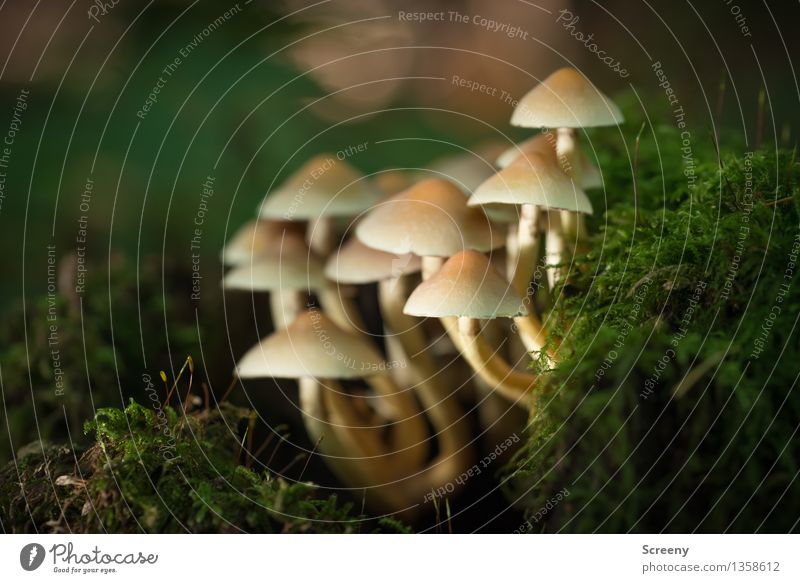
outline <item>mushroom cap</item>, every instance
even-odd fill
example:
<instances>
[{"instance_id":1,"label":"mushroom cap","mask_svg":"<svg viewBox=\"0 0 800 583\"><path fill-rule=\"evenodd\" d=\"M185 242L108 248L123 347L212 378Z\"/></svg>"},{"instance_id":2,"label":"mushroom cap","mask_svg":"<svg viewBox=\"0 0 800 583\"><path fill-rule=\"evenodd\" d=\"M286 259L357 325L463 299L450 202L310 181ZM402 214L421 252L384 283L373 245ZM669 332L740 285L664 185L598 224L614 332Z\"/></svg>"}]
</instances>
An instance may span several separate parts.
<instances>
[{"instance_id":1,"label":"mushroom cap","mask_svg":"<svg viewBox=\"0 0 800 583\"><path fill-rule=\"evenodd\" d=\"M297 290L311 290L318 289L326 285L322 261L309 249L302 235L287 231L283 236L274 241L272 246L260 255L253 256L252 260L231 269L223 278L223 288L256 291Z\"/></svg>"},{"instance_id":2,"label":"mushroom cap","mask_svg":"<svg viewBox=\"0 0 800 583\"><path fill-rule=\"evenodd\" d=\"M495 162L498 168L503 169L507 167L521 156L534 152L538 152L544 155L550 156L557 161L556 146L556 135L550 131L546 131L535 135L527 139L504 150L497 158Z\"/></svg>"},{"instance_id":3,"label":"mushroom cap","mask_svg":"<svg viewBox=\"0 0 800 583\"><path fill-rule=\"evenodd\" d=\"M442 157L431 163L429 167L431 171L452 182L468 195L472 193L479 185L494 173L493 162L504 149L503 145L492 142L476 147L474 151L470 150L455 154Z\"/></svg>"},{"instance_id":4,"label":"mushroom cap","mask_svg":"<svg viewBox=\"0 0 800 583\"><path fill-rule=\"evenodd\" d=\"M533 152L538 152L548 156L552 156L557 160L555 136L549 131L542 134L538 134L505 150L496 160L496 165L502 170L522 156ZM582 189L588 189L599 188L603 186L602 176L599 170L582 148L578 147L577 156L581 171L580 178ZM494 219L487 210L487 215Z\"/></svg>"},{"instance_id":5,"label":"mushroom cap","mask_svg":"<svg viewBox=\"0 0 800 583\"><path fill-rule=\"evenodd\" d=\"M513 317L523 315L524 309L521 297L513 288L494 268L483 254L472 250L465 250L447 260L439 270L424 281L413 291L404 307L404 313L415 316L432 317L462 316L477 319L493 319L499 317Z\"/></svg>"},{"instance_id":6,"label":"mushroom cap","mask_svg":"<svg viewBox=\"0 0 800 583\"><path fill-rule=\"evenodd\" d=\"M474 249L485 251L502 246L504 235L497 226L491 223L481 209L468 208L466 198L460 189L446 180L433 178L420 181L410 188L383 201L369 212L356 226L355 235L366 245L375 249L399 255L410 253L422 256L448 257L464 249Z\"/></svg>"},{"instance_id":7,"label":"mushroom cap","mask_svg":"<svg viewBox=\"0 0 800 583\"><path fill-rule=\"evenodd\" d=\"M228 241L221 252L221 260L224 265L234 266L249 263L253 258L266 252L275 245L279 245L285 231L294 231L294 224L285 221L253 219L241 226Z\"/></svg>"},{"instance_id":8,"label":"mushroom cap","mask_svg":"<svg viewBox=\"0 0 800 583\"><path fill-rule=\"evenodd\" d=\"M421 269L421 259L417 256L412 254L396 255L368 247L356 238L352 237L342 246L337 253L329 258L325 266L325 274L328 279L343 284L363 284L375 282L416 272Z\"/></svg>"},{"instance_id":9,"label":"mushroom cap","mask_svg":"<svg viewBox=\"0 0 800 583\"><path fill-rule=\"evenodd\" d=\"M236 365L236 374L241 378L275 377L292 379L306 377L337 379L348 379L365 377L380 369L384 361L380 354L365 337L341 329L317 309L301 313L287 328L278 331L262 340L248 351Z\"/></svg>"},{"instance_id":10,"label":"mushroom cap","mask_svg":"<svg viewBox=\"0 0 800 583\"><path fill-rule=\"evenodd\" d=\"M277 188L271 191L261 205L259 212L260 218L288 220L311 220L323 217L346 217L355 215L370 207L378 199L378 191L367 179L350 164L332 155L321 154L308 161Z\"/></svg>"},{"instance_id":11,"label":"mushroom cap","mask_svg":"<svg viewBox=\"0 0 800 583\"><path fill-rule=\"evenodd\" d=\"M470 198L468 204L472 206L493 203L516 204L533 204L550 209L559 209L592 214L592 205L584 191L576 185L561 169L556 160L537 152L533 152L519 158L510 165L493 176L481 185Z\"/></svg>"},{"instance_id":12,"label":"mushroom cap","mask_svg":"<svg viewBox=\"0 0 800 583\"><path fill-rule=\"evenodd\" d=\"M372 181L376 188L382 193L386 195L393 195L409 187L413 184L413 177L411 172L402 170L388 170L376 174L372 177Z\"/></svg>"},{"instance_id":13,"label":"mushroom cap","mask_svg":"<svg viewBox=\"0 0 800 583\"><path fill-rule=\"evenodd\" d=\"M575 69L567 67L556 71L531 90L520 100L511 117L511 125L526 127L575 128L617 125L623 122L624 118L618 107L604 94L593 85L585 76Z\"/></svg>"}]
</instances>

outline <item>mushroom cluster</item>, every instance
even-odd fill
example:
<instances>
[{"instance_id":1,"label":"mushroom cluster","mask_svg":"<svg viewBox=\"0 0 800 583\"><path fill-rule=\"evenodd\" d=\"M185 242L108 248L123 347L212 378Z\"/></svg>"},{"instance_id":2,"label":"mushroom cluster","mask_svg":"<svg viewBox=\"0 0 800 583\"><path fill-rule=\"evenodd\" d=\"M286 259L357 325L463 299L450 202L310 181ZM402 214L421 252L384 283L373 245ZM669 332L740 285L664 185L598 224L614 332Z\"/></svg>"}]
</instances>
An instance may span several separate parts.
<instances>
[{"instance_id":1,"label":"mushroom cluster","mask_svg":"<svg viewBox=\"0 0 800 583\"><path fill-rule=\"evenodd\" d=\"M539 134L508 149L489 146L480 155L466 154L433 162L427 175L388 171L368 179L345 160L327 154L313 158L265 198L257 219L242 227L223 249L222 262L231 267L222 281L228 290L269 291L274 332L248 351L237 364L236 373L240 379L259 377L297 379L304 426L320 454L346 487L367 489L367 503L382 511L409 511L429 493L454 479L475 462L476 442L468 411L472 407L486 430L498 421L490 405L504 398L507 408L527 409L538 379L527 370L546 344L541 317L549 294L565 274L566 256L580 246L585 228L581 217L593 211L585 190L603 185L601 174L578 145L577 129L622 123L621 111L577 70L561 68L524 96L513 113L511 124L540 129ZM357 287L374 283L384 334L378 339L367 333ZM545 263L545 278L535 273L539 262Z\"/></svg>"}]
</instances>

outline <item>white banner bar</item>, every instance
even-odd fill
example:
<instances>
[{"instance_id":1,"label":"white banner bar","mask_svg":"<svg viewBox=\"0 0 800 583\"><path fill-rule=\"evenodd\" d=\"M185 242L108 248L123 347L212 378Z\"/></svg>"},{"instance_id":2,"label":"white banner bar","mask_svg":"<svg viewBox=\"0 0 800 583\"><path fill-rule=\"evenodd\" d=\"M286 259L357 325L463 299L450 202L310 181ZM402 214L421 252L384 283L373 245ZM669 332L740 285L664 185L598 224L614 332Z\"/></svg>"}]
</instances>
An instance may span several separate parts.
<instances>
[{"instance_id":1,"label":"white banner bar","mask_svg":"<svg viewBox=\"0 0 800 583\"><path fill-rule=\"evenodd\" d=\"M782 535L325 535L129 535L41 536L7 535L0 538L0 571L3 581L98 580L119 582L164 581L252 581L253 575L268 581L382 582L451 581L579 581L578 576L593 581L800 581L797 537Z\"/></svg>"}]
</instances>

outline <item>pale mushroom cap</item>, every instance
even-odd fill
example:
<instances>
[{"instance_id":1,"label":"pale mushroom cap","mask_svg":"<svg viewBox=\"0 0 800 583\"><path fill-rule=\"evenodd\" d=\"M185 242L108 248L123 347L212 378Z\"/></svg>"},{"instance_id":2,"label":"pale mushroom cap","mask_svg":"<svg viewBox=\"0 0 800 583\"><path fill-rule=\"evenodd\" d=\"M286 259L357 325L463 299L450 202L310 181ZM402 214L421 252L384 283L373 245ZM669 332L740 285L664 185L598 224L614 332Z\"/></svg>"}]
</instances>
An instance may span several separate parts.
<instances>
[{"instance_id":1,"label":"pale mushroom cap","mask_svg":"<svg viewBox=\"0 0 800 583\"><path fill-rule=\"evenodd\" d=\"M430 164L430 170L444 178L452 182L468 195L472 193L479 185L494 173L493 162L504 149L503 144L489 143L478 147L473 151L467 151L457 154L441 157Z\"/></svg>"},{"instance_id":2,"label":"pale mushroom cap","mask_svg":"<svg viewBox=\"0 0 800 583\"><path fill-rule=\"evenodd\" d=\"M224 288L253 291L300 290L314 290L325 286L324 271L322 261L310 251L303 237L297 233L286 232L283 236L278 238L266 251L243 264L237 266L224 275L223 284Z\"/></svg>"},{"instance_id":3,"label":"pale mushroom cap","mask_svg":"<svg viewBox=\"0 0 800 583\"><path fill-rule=\"evenodd\" d=\"M248 351L236 365L236 374L241 378L256 378L260 377L293 378L311 377L326 379L348 379L369 376L369 371L379 370L384 361L380 354L365 337L342 330L317 309L301 313L287 328L278 331L264 339Z\"/></svg>"},{"instance_id":4,"label":"pale mushroom cap","mask_svg":"<svg viewBox=\"0 0 800 583\"><path fill-rule=\"evenodd\" d=\"M496 165L501 169L506 168L522 156L537 152L557 160L556 145L556 136L551 132L546 132L532 137L505 150L496 160ZM599 170L594 164L588 155L578 146L577 151L578 162L581 170L580 182L583 189L599 188L603 186L602 177ZM494 220L492 216L487 209L487 214Z\"/></svg>"},{"instance_id":5,"label":"pale mushroom cap","mask_svg":"<svg viewBox=\"0 0 800 583\"><path fill-rule=\"evenodd\" d=\"M267 195L260 208L259 214L261 218L288 220L310 220L322 217L343 217L354 216L368 208L378 199L378 191L363 175L347 162L339 159L333 155L322 154L311 159L293 174L282 184Z\"/></svg>"},{"instance_id":6,"label":"pale mushroom cap","mask_svg":"<svg viewBox=\"0 0 800 583\"><path fill-rule=\"evenodd\" d=\"M368 247L354 237L342 246L336 255L330 257L325 266L325 274L328 279L343 284L363 284L375 282L416 272L421 269L421 257L412 254L396 255Z\"/></svg>"},{"instance_id":7,"label":"pale mushroom cap","mask_svg":"<svg viewBox=\"0 0 800 583\"><path fill-rule=\"evenodd\" d=\"M481 185L469 199L470 206L494 203L515 204L532 204L546 208L574 211L588 214L592 214L592 205L584 191L573 183L571 179L563 173L557 162L547 156L535 152L520 158L506 168L500 171Z\"/></svg>"},{"instance_id":8,"label":"pale mushroom cap","mask_svg":"<svg viewBox=\"0 0 800 583\"><path fill-rule=\"evenodd\" d=\"M221 259L223 264L231 266L240 265L250 262L253 258L266 252L274 246L279 245L285 231L294 231L292 223L284 221L254 219L248 222L238 229L225 245L221 253Z\"/></svg>"},{"instance_id":9,"label":"pale mushroom cap","mask_svg":"<svg viewBox=\"0 0 800 583\"><path fill-rule=\"evenodd\" d=\"M409 187L413 184L413 177L411 172L399 170L389 170L377 174L372 178L372 182L380 192L386 195L393 195Z\"/></svg>"},{"instance_id":10,"label":"pale mushroom cap","mask_svg":"<svg viewBox=\"0 0 800 583\"><path fill-rule=\"evenodd\" d=\"M621 124L625 120L618 107L583 75L573 68L563 68L556 71L526 94L519 102L512 115L511 125L525 127L576 128L615 125Z\"/></svg>"},{"instance_id":11,"label":"pale mushroom cap","mask_svg":"<svg viewBox=\"0 0 800 583\"><path fill-rule=\"evenodd\" d=\"M492 225L482 210L468 207L465 196L458 187L443 179L427 179L419 182L412 187L384 201L371 210L356 227L356 236L367 246L390 253L401 255L411 253L421 256L448 257L464 249L474 249L485 251L502 246L504 234L498 226Z\"/></svg>"},{"instance_id":12,"label":"pale mushroom cap","mask_svg":"<svg viewBox=\"0 0 800 583\"><path fill-rule=\"evenodd\" d=\"M556 149L557 136L552 132L547 132L539 133L527 139L504 150L497 158L495 162L498 168L502 169L507 167L521 156L536 152L552 157L557 160Z\"/></svg>"},{"instance_id":13,"label":"pale mushroom cap","mask_svg":"<svg viewBox=\"0 0 800 583\"><path fill-rule=\"evenodd\" d=\"M461 316L477 319L493 319L499 317L512 317L524 315L524 308L521 298L509 283L497 272L484 255L475 251L468 250L459 253L448 259L440 269L417 287L410 296L404 308L404 313L415 316L428 317L442 317Z\"/></svg>"}]
</instances>

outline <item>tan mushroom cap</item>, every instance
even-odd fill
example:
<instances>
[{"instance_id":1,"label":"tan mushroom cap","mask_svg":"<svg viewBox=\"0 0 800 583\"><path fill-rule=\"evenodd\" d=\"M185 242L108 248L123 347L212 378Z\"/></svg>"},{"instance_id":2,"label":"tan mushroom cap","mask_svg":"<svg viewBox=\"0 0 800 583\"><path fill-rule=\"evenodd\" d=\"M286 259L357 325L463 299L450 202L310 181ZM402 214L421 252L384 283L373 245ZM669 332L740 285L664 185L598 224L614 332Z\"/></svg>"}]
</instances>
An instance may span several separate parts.
<instances>
[{"instance_id":1,"label":"tan mushroom cap","mask_svg":"<svg viewBox=\"0 0 800 583\"><path fill-rule=\"evenodd\" d=\"M496 164L501 170L507 167L521 156L536 152L557 159L556 148L556 136L551 132L545 132L528 139L505 150L496 160ZM578 163L580 167L580 179L582 188L587 189L599 188L603 186L603 180L600 172L583 149L577 148Z\"/></svg>"},{"instance_id":2,"label":"tan mushroom cap","mask_svg":"<svg viewBox=\"0 0 800 583\"><path fill-rule=\"evenodd\" d=\"M550 156L555 160L557 159L556 150L556 143L557 137L552 131L539 133L506 149L498 156L495 162L498 168L503 169L507 167L521 156L532 153L538 152L544 155Z\"/></svg>"},{"instance_id":3,"label":"tan mushroom cap","mask_svg":"<svg viewBox=\"0 0 800 583\"><path fill-rule=\"evenodd\" d=\"M248 263L255 257L265 253L275 245L279 245L285 231L294 231L296 224L285 221L265 220L253 219L239 228L225 245L221 253L222 264L233 266Z\"/></svg>"},{"instance_id":4,"label":"tan mushroom cap","mask_svg":"<svg viewBox=\"0 0 800 583\"><path fill-rule=\"evenodd\" d=\"M316 309L301 313L287 328L278 331L264 339L248 351L236 365L236 374L241 378L275 377L295 379L305 377L336 379L348 379L365 377L380 369L384 361L380 354L365 337L342 330L321 312Z\"/></svg>"},{"instance_id":5,"label":"tan mushroom cap","mask_svg":"<svg viewBox=\"0 0 800 583\"><path fill-rule=\"evenodd\" d=\"M438 317L462 316L477 319L493 319L499 317L515 317L525 314L522 299L509 283L498 273L483 254L470 250L459 253L447 260L441 268L412 292L404 308L404 313L415 316Z\"/></svg>"},{"instance_id":6,"label":"tan mushroom cap","mask_svg":"<svg viewBox=\"0 0 800 583\"><path fill-rule=\"evenodd\" d=\"M588 214L592 214L592 205L584 191L573 183L563 172L556 161L545 155L535 152L520 158L482 184L469 199L470 206L494 203L515 204L532 204L546 208L574 211Z\"/></svg>"},{"instance_id":7,"label":"tan mushroom cap","mask_svg":"<svg viewBox=\"0 0 800 583\"><path fill-rule=\"evenodd\" d=\"M284 235L273 242L272 246L260 255L254 256L252 260L235 267L224 276L223 283L224 288L252 291L301 290L312 290L322 288L325 284L323 263L308 247L302 235L287 231Z\"/></svg>"},{"instance_id":8,"label":"tan mushroom cap","mask_svg":"<svg viewBox=\"0 0 800 583\"><path fill-rule=\"evenodd\" d=\"M410 188L384 201L371 210L356 227L356 236L368 247L399 255L411 253L421 256L448 257L464 249L486 251L502 246L504 237L498 226L492 224L481 209L468 208L466 198L460 189L447 180L433 178L420 181Z\"/></svg>"},{"instance_id":9,"label":"tan mushroom cap","mask_svg":"<svg viewBox=\"0 0 800 583\"><path fill-rule=\"evenodd\" d=\"M618 107L605 95L600 91L582 74L573 68L568 67L557 70L526 94L519 102L512 115L511 124L523 127L574 128L617 125L623 122L624 118Z\"/></svg>"},{"instance_id":10,"label":"tan mushroom cap","mask_svg":"<svg viewBox=\"0 0 800 583\"><path fill-rule=\"evenodd\" d=\"M328 279L343 284L363 284L375 282L416 272L421 269L421 257L412 254L396 255L368 247L354 237L349 240L341 247L336 255L330 257L325 266L325 274Z\"/></svg>"},{"instance_id":11,"label":"tan mushroom cap","mask_svg":"<svg viewBox=\"0 0 800 583\"><path fill-rule=\"evenodd\" d=\"M379 194L376 188L359 172L347 162L339 159L333 155L321 154L308 161L277 188L270 192L260 207L260 218L288 220L311 220L323 217L347 217L356 215L368 208L378 199Z\"/></svg>"},{"instance_id":12,"label":"tan mushroom cap","mask_svg":"<svg viewBox=\"0 0 800 583\"><path fill-rule=\"evenodd\" d=\"M431 171L452 182L468 195L472 193L480 184L493 174L495 170L493 164L498 155L504 151L504 145L492 142L481 145L472 150L439 158L431 163L429 167Z\"/></svg>"}]
</instances>

